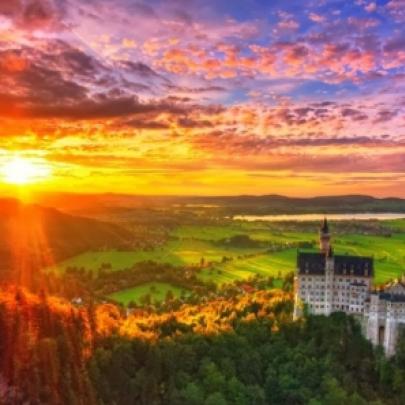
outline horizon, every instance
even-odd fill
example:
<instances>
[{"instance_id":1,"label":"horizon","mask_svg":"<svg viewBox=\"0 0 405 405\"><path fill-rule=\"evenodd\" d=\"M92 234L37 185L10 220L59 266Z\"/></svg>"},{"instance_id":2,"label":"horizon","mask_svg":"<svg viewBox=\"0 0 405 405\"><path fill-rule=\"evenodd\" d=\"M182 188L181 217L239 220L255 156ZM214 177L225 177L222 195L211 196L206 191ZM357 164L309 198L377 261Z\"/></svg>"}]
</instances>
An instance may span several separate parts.
<instances>
[{"instance_id":1,"label":"horizon","mask_svg":"<svg viewBox=\"0 0 405 405\"><path fill-rule=\"evenodd\" d=\"M308 200L322 198L369 198L379 200L397 199L401 200L405 200L405 197L398 197L393 195L379 196L368 194L330 194L298 195L276 194L271 193L267 194L135 194L127 193L105 192L80 192L66 191L30 192L20 195L16 191L9 193L0 193L0 200L12 199L29 202L31 199L34 203L39 200L55 197L69 196L78 198L95 197L102 197L104 196L121 198L177 198L181 199L194 198L260 198L265 197Z\"/></svg>"},{"instance_id":2,"label":"horizon","mask_svg":"<svg viewBox=\"0 0 405 405\"><path fill-rule=\"evenodd\" d=\"M298 197L356 194L405 197L405 42L403 38L404 15L400 0L347 2L343 1L308 2L302 11L298 0L289 2L256 0L220 1L115 1L113 8L108 0L79 1L37 0L30 2L14 0L0 5L0 83L4 89L0 99L0 176L0 193L77 192L160 195L238 195L277 194Z\"/></svg>"}]
</instances>

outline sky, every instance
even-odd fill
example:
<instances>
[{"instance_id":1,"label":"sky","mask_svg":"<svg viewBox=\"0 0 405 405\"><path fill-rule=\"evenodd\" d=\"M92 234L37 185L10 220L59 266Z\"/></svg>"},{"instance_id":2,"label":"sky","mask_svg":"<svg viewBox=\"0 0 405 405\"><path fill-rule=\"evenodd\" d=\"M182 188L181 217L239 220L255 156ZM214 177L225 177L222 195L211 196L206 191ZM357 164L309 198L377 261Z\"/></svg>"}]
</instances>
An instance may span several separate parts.
<instances>
[{"instance_id":1,"label":"sky","mask_svg":"<svg viewBox=\"0 0 405 405\"><path fill-rule=\"evenodd\" d=\"M405 197L405 0L371 1L309 0L139 0L10 0L0 2L0 166L17 156L43 168L49 175L38 178L30 187L41 191L100 192L191 195L280 194L295 196L362 194ZM16 187L2 180L0 192L8 193Z\"/></svg>"}]
</instances>

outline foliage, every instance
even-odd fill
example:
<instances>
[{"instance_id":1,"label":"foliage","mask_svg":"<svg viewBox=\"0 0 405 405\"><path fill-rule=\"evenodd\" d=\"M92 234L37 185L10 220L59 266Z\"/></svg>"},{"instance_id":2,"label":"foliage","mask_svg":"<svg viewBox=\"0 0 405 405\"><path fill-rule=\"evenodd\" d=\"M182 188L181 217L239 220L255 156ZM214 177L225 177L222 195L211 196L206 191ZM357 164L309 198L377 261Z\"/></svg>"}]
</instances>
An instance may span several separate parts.
<instances>
[{"instance_id":1,"label":"foliage","mask_svg":"<svg viewBox=\"0 0 405 405\"><path fill-rule=\"evenodd\" d=\"M92 385L89 379L86 367L86 362L91 353L94 334L92 329L90 309L76 309L64 301L53 297L48 297L43 294L33 295L19 289L11 288L0 293L0 404L52 404L91 405L97 403Z\"/></svg>"},{"instance_id":2,"label":"foliage","mask_svg":"<svg viewBox=\"0 0 405 405\"><path fill-rule=\"evenodd\" d=\"M405 391L404 378L405 364L398 358L387 360L374 351L369 342L365 340L356 321L342 313L335 314L330 317L309 317L306 322L293 323L285 317L287 307L275 305L272 311L276 318L256 317L247 322L235 319L233 330L213 335L184 333L172 339L160 339L152 343L137 339L127 339L120 337L107 337L101 341L89 365L90 373L100 399L104 403L129 404L300 404L360 404L403 404Z\"/></svg>"},{"instance_id":3,"label":"foliage","mask_svg":"<svg viewBox=\"0 0 405 405\"><path fill-rule=\"evenodd\" d=\"M115 306L109 304L75 307L63 300L41 294L33 295L16 288L9 288L0 293L0 403L5 404L126 404L297 404L401 405L405 400L405 337L400 338L397 355L388 360L363 337L356 320L342 313L336 313L329 317L315 316L296 322L291 320L292 294L277 291L259 291L208 301L204 304L184 305L177 310L161 313L155 311L137 310L127 317Z\"/></svg>"}]
</instances>

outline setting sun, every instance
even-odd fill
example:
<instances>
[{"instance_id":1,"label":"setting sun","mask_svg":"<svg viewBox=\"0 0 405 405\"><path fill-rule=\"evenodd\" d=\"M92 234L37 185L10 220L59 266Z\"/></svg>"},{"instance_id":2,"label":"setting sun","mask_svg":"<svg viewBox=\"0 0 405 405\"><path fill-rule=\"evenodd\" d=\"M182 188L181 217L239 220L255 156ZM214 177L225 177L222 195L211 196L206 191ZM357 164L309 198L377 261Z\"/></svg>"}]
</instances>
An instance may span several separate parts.
<instances>
[{"instance_id":1,"label":"setting sun","mask_svg":"<svg viewBox=\"0 0 405 405\"><path fill-rule=\"evenodd\" d=\"M20 157L16 157L11 160L5 163L2 170L4 179L5 182L11 184L22 185L40 181L50 176L50 168L41 160L34 160Z\"/></svg>"}]
</instances>

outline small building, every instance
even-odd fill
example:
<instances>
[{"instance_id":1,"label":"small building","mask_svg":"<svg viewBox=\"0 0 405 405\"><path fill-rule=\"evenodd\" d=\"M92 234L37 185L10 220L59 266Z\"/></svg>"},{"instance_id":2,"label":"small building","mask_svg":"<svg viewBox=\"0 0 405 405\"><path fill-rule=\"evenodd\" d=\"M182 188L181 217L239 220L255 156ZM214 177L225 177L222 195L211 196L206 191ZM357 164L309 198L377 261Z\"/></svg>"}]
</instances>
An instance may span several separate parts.
<instances>
[{"instance_id":1,"label":"small building","mask_svg":"<svg viewBox=\"0 0 405 405\"><path fill-rule=\"evenodd\" d=\"M387 355L392 355L395 351L395 347L399 332L405 324L405 284L399 283L394 283L382 291L373 292L374 264L373 258L349 255L334 255L328 223L325 217L320 229L320 248L318 252L299 251L297 255L297 271L295 281L295 295L294 318L301 317L304 305L310 313L320 315L328 315L332 313L341 311L358 317L364 327L366 336L376 345L382 345Z\"/></svg>"}]
</instances>

